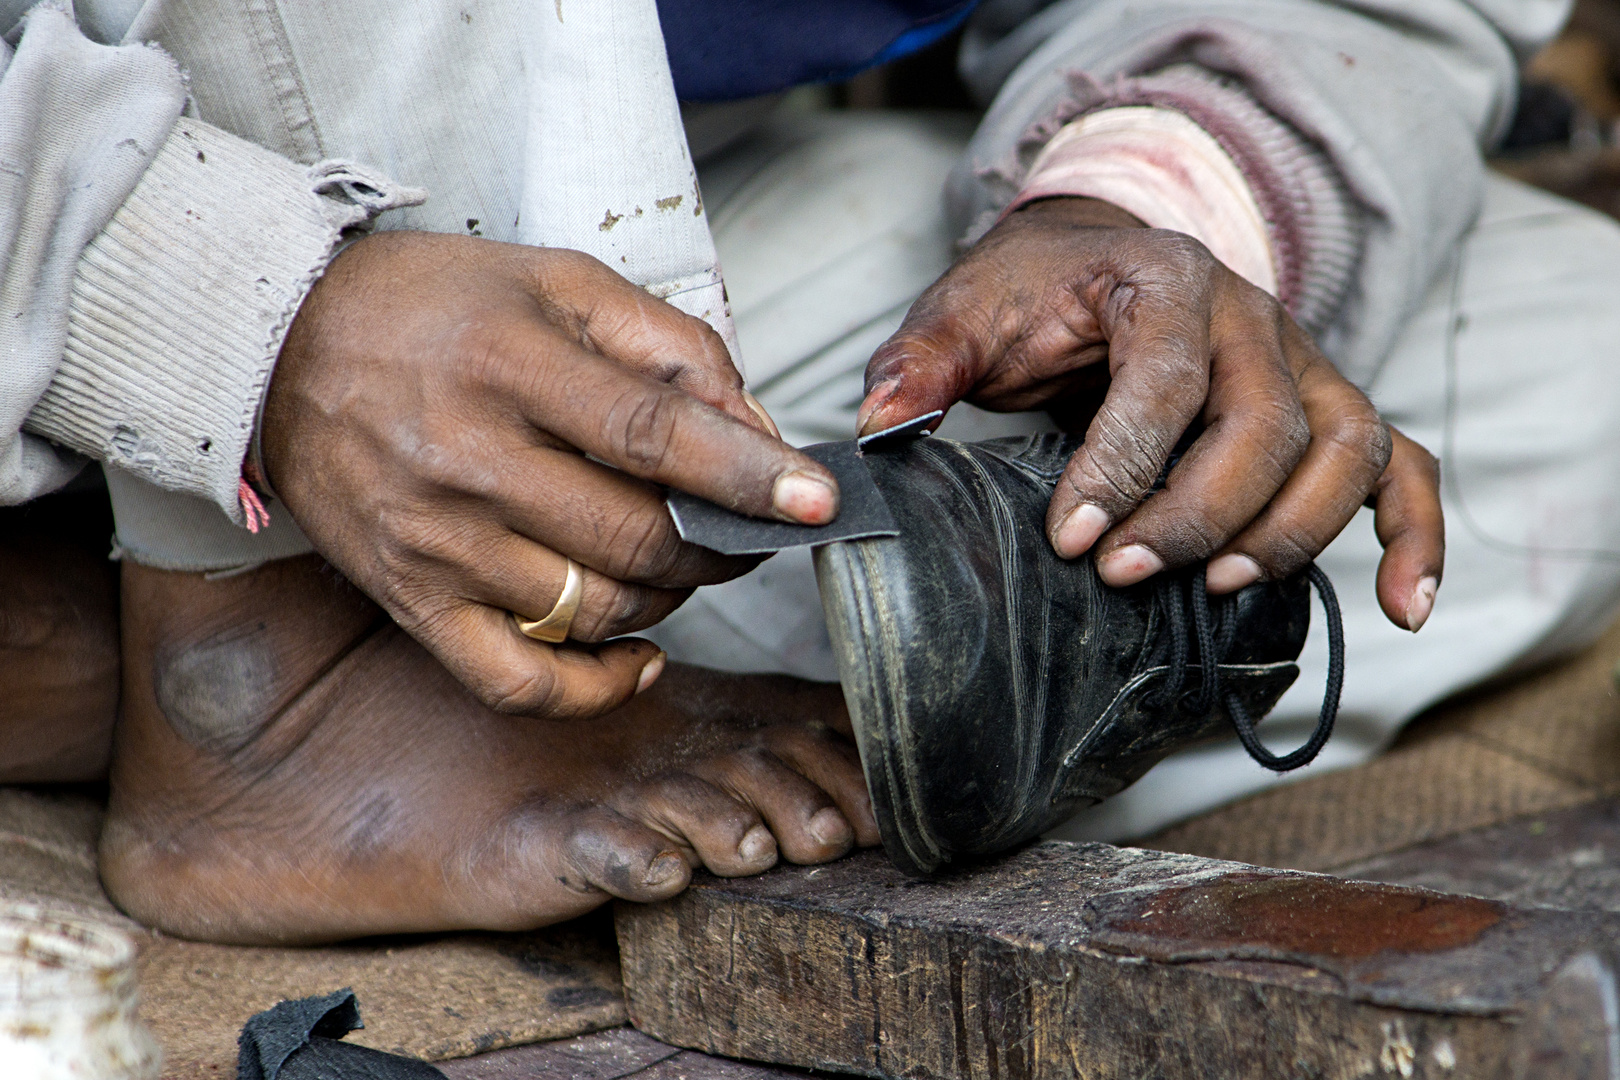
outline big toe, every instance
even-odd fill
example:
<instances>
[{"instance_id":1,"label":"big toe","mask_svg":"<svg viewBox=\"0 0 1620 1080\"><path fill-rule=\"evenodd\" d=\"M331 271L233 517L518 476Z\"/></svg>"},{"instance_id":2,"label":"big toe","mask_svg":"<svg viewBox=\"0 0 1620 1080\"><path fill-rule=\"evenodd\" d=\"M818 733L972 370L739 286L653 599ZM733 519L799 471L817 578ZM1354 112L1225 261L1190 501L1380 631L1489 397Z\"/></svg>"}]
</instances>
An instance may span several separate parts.
<instances>
[{"instance_id":1,"label":"big toe","mask_svg":"<svg viewBox=\"0 0 1620 1080\"><path fill-rule=\"evenodd\" d=\"M566 848L566 865L559 877L562 885L580 892L599 891L621 899L642 902L664 900L681 892L690 881L691 868L681 847L656 831L607 808L599 807L581 812L570 831Z\"/></svg>"}]
</instances>

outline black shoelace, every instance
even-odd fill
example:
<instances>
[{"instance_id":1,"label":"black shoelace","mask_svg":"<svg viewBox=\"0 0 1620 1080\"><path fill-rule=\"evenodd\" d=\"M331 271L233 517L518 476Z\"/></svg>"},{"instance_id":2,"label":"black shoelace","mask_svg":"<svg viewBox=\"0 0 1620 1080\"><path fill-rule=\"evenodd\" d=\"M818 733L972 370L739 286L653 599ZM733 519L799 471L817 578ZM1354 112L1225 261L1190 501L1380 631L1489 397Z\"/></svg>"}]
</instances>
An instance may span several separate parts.
<instances>
[{"instance_id":1,"label":"black shoelace","mask_svg":"<svg viewBox=\"0 0 1620 1080\"><path fill-rule=\"evenodd\" d=\"M1224 619L1217 635L1202 566L1185 578L1168 582L1164 592L1172 632L1173 650L1166 682L1166 700L1175 700L1185 688L1189 658L1186 610L1190 605L1193 637L1197 645L1201 676L1198 701L1198 710L1207 714L1218 701L1224 704L1243 747L1258 764L1277 772L1291 771L1312 762L1331 736L1337 714L1343 682L1344 658L1342 618L1335 592L1325 573L1312 562L1304 571L1321 599L1326 616L1329 650L1327 682L1317 725L1307 743L1286 755L1275 755L1260 742L1254 723L1234 688L1221 685L1218 657L1227 654L1235 628L1236 619ZM1183 583L1189 595L1183 599Z\"/></svg>"}]
</instances>

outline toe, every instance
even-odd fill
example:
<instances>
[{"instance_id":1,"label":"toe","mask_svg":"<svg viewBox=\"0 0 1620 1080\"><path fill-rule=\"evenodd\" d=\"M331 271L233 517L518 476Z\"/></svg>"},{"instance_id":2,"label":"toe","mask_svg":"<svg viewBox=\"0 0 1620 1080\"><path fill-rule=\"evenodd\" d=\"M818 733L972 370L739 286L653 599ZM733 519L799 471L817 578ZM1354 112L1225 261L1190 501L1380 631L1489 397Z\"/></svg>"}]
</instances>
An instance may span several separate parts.
<instances>
[{"instance_id":1,"label":"toe","mask_svg":"<svg viewBox=\"0 0 1620 1080\"><path fill-rule=\"evenodd\" d=\"M582 891L594 889L622 899L645 902L667 899L683 890L690 881L691 869L680 847L662 834L607 808L599 807L581 812L569 835L563 885Z\"/></svg>"},{"instance_id":2,"label":"toe","mask_svg":"<svg viewBox=\"0 0 1620 1080\"><path fill-rule=\"evenodd\" d=\"M668 838L672 842L690 850L704 867L720 876L740 876L764 872L777 862L777 842L755 809L707 781L691 775L679 774L659 777L637 785L620 796L616 803L621 812Z\"/></svg>"},{"instance_id":3,"label":"toe","mask_svg":"<svg viewBox=\"0 0 1620 1080\"><path fill-rule=\"evenodd\" d=\"M855 845L870 848L882 842L857 750L852 743L827 731L803 728L782 728L773 731L768 745L775 755L827 793L853 828Z\"/></svg>"},{"instance_id":4,"label":"toe","mask_svg":"<svg viewBox=\"0 0 1620 1080\"><path fill-rule=\"evenodd\" d=\"M754 807L771 830L783 857L794 863L819 863L838 858L849 851L855 840L854 830L831 796L766 749L750 749L729 754L693 768L694 772Z\"/></svg>"}]
</instances>

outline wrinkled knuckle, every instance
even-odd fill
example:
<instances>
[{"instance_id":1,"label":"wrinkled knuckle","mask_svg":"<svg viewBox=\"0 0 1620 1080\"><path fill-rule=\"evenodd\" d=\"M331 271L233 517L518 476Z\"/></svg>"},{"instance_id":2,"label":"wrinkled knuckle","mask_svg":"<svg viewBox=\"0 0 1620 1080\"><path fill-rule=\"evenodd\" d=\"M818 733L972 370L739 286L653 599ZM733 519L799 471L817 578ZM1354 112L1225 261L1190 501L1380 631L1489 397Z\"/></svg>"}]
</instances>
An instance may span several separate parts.
<instances>
[{"instance_id":1,"label":"wrinkled knuckle","mask_svg":"<svg viewBox=\"0 0 1620 1080\"><path fill-rule=\"evenodd\" d=\"M743 380L721 338L707 323L675 311L678 321L671 329L667 321L653 329L658 338L647 342L652 355L638 366L647 376L703 398L728 390L742 391Z\"/></svg>"},{"instance_id":2,"label":"wrinkled knuckle","mask_svg":"<svg viewBox=\"0 0 1620 1080\"><path fill-rule=\"evenodd\" d=\"M1309 446L1312 438L1308 417L1296 405L1287 410L1286 415L1279 425L1279 440L1285 443L1295 453L1296 458L1303 455Z\"/></svg>"},{"instance_id":3,"label":"wrinkled knuckle","mask_svg":"<svg viewBox=\"0 0 1620 1080\"><path fill-rule=\"evenodd\" d=\"M680 563L683 550L682 542L666 516L632 510L626 512L607 535L603 547L607 560L603 571L613 578L658 584L672 578Z\"/></svg>"},{"instance_id":4,"label":"wrinkled knuckle","mask_svg":"<svg viewBox=\"0 0 1620 1080\"><path fill-rule=\"evenodd\" d=\"M1225 543L1230 537L1231 529L1215 516L1209 508L1196 504L1185 511L1179 532L1181 544L1188 558L1197 560L1206 558Z\"/></svg>"},{"instance_id":5,"label":"wrinkled knuckle","mask_svg":"<svg viewBox=\"0 0 1620 1080\"><path fill-rule=\"evenodd\" d=\"M1290 337L1287 325L1290 318L1282 304L1278 299L1230 269L1223 262L1222 267L1227 270L1230 289L1226 294L1228 302L1240 309L1247 325L1277 351L1281 363L1286 340Z\"/></svg>"},{"instance_id":6,"label":"wrinkled knuckle","mask_svg":"<svg viewBox=\"0 0 1620 1080\"><path fill-rule=\"evenodd\" d=\"M1186 267L1206 267L1216 261L1206 245L1192 236L1184 233L1175 232L1170 234L1165 246L1167 251L1171 252L1176 260Z\"/></svg>"},{"instance_id":7,"label":"wrinkled knuckle","mask_svg":"<svg viewBox=\"0 0 1620 1080\"><path fill-rule=\"evenodd\" d=\"M1143 473L1127 464L1113 463L1100 463L1092 459L1068 485L1081 501L1098 505L1116 519L1124 516L1136 505L1151 486L1151 482L1143 479Z\"/></svg>"},{"instance_id":8,"label":"wrinkled knuckle","mask_svg":"<svg viewBox=\"0 0 1620 1080\"><path fill-rule=\"evenodd\" d=\"M563 716L566 696L565 685L554 670L547 667L493 683L487 690L479 695L490 708L502 714L557 717Z\"/></svg>"},{"instance_id":9,"label":"wrinkled knuckle","mask_svg":"<svg viewBox=\"0 0 1620 1080\"><path fill-rule=\"evenodd\" d=\"M482 495L488 495L499 487L493 469L481 467L473 457L440 439L428 438L419 441L405 452L404 458L406 466L419 485L438 491Z\"/></svg>"},{"instance_id":10,"label":"wrinkled knuckle","mask_svg":"<svg viewBox=\"0 0 1620 1080\"><path fill-rule=\"evenodd\" d=\"M1393 458L1394 444L1393 436L1387 425L1375 416L1368 446L1368 457L1381 473Z\"/></svg>"},{"instance_id":11,"label":"wrinkled knuckle","mask_svg":"<svg viewBox=\"0 0 1620 1080\"><path fill-rule=\"evenodd\" d=\"M573 277L594 275L601 264L597 259L578 249L559 247L543 249L544 255L541 264L551 273Z\"/></svg>"},{"instance_id":12,"label":"wrinkled knuckle","mask_svg":"<svg viewBox=\"0 0 1620 1080\"><path fill-rule=\"evenodd\" d=\"M629 551L625 576L654 585L674 578L682 560L683 546L678 534L661 520L644 524Z\"/></svg>"},{"instance_id":13,"label":"wrinkled knuckle","mask_svg":"<svg viewBox=\"0 0 1620 1080\"><path fill-rule=\"evenodd\" d=\"M412 510L395 508L380 511L375 518L379 525L369 540L370 561L375 571L391 591L402 592L420 583L433 572L453 563L456 544L455 529L449 522Z\"/></svg>"},{"instance_id":14,"label":"wrinkled knuckle","mask_svg":"<svg viewBox=\"0 0 1620 1080\"><path fill-rule=\"evenodd\" d=\"M903 327L880 346L868 365L868 378L893 373L898 369L915 368L920 365L957 364L963 362L962 343L971 339L964 319L956 312L942 312L917 321L911 325Z\"/></svg>"},{"instance_id":15,"label":"wrinkled knuckle","mask_svg":"<svg viewBox=\"0 0 1620 1080\"><path fill-rule=\"evenodd\" d=\"M657 473L667 461L676 437L678 422L672 396L659 393L636 392L625 396L610 412L609 421L625 467L634 474L643 475Z\"/></svg>"},{"instance_id":16,"label":"wrinkled knuckle","mask_svg":"<svg viewBox=\"0 0 1620 1080\"><path fill-rule=\"evenodd\" d=\"M1229 540L1230 530L1205 507L1196 505L1177 507L1172 517L1158 520L1151 528L1152 537L1139 537L1137 542L1145 542L1172 565L1180 565L1205 559Z\"/></svg>"},{"instance_id":17,"label":"wrinkled knuckle","mask_svg":"<svg viewBox=\"0 0 1620 1080\"><path fill-rule=\"evenodd\" d=\"M1369 407L1365 409L1353 409L1337 417L1330 433L1333 443L1363 461L1375 476L1382 473L1390 461L1393 451L1393 439L1386 424Z\"/></svg>"},{"instance_id":18,"label":"wrinkled knuckle","mask_svg":"<svg viewBox=\"0 0 1620 1080\"><path fill-rule=\"evenodd\" d=\"M1210 274L1218 263L1205 244L1188 234L1167 230L1153 230L1153 254L1171 273L1190 279L1199 279Z\"/></svg>"},{"instance_id":19,"label":"wrinkled knuckle","mask_svg":"<svg viewBox=\"0 0 1620 1080\"><path fill-rule=\"evenodd\" d=\"M649 626L650 593L646 590L609 582L598 596L591 598L589 603L582 605L570 630L570 637L580 642L595 643Z\"/></svg>"},{"instance_id":20,"label":"wrinkled knuckle","mask_svg":"<svg viewBox=\"0 0 1620 1080\"><path fill-rule=\"evenodd\" d=\"M418 640L425 643L441 643L453 636L454 610L452 606L422 595L408 584L402 582L391 591L403 601L398 610L390 612L399 626Z\"/></svg>"},{"instance_id":21,"label":"wrinkled knuckle","mask_svg":"<svg viewBox=\"0 0 1620 1080\"><path fill-rule=\"evenodd\" d=\"M568 629L568 635L571 640L586 644L595 644L615 636L612 625L616 613L613 604L598 602L582 603Z\"/></svg>"},{"instance_id":22,"label":"wrinkled knuckle","mask_svg":"<svg viewBox=\"0 0 1620 1080\"><path fill-rule=\"evenodd\" d=\"M1320 551L1320 546L1315 537L1303 530L1292 528L1281 528L1272 533L1258 559L1271 577L1278 578L1285 577L1297 571L1313 560Z\"/></svg>"},{"instance_id":23,"label":"wrinkled knuckle","mask_svg":"<svg viewBox=\"0 0 1620 1080\"><path fill-rule=\"evenodd\" d=\"M1308 419L1296 401L1286 400L1279 396L1272 396L1256 411L1254 420L1257 439L1264 452L1277 462L1286 476L1306 453L1312 439L1312 433Z\"/></svg>"},{"instance_id":24,"label":"wrinkled knuckle","mask_svg":"<svg viewBox=\"0 0 1620 1080\"><path fill-rule=\"evenodd\" d=\"M714 373L726 383L742 387L741 375L732 360L730 352L721 336L709 324L694 318L691 330L693 350L706 369Z\"/></svg>"},{"instance_id":25,"label":"wrinkled knuckle","mask_svg":"<svg viewBox=\"0 0 1620 1080\"><path fill-rule=\"evenodd\" d=\"M594 280L601 265L596 259L578 250L563 248L538 248L528 269L533 290L551 322L566 329L570 337L581 336L587 321L586 312L578 309L582 306L589 309L599 297L600 289L592 286L607 286Z\"/></svg>"},{"instance_id":26,"label":"wrinkled knuckle","mask_svg":"<svg viewBox=\"0 0 1620 1080\"><path fill-rule=\"evenodd\" d=\"M1091 432L1099 444L1098 453L1086 448L1078 458L1081 483L1073 485L1078 494L1088 487L1120 503L1134 505L1157 481L1162 462L1168 457L1168 449L1156 432L1143 432L1100 412Z\"/></svg>"}]
</instances>

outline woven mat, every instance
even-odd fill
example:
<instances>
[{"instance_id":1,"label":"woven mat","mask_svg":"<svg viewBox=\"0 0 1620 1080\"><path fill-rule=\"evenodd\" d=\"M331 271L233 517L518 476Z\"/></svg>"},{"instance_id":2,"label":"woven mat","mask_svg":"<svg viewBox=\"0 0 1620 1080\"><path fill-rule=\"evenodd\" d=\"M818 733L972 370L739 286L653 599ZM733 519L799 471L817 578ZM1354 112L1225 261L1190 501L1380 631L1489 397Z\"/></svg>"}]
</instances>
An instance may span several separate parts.
<instances>
[{"instance_id":1,"label":"woven mat","mask_svg":"<svg viewBox=\"0 0 1620 1080\"><path fill-rule=\"evenodd\" d=\"M1364 765L1268 790L1137 841L1141 846L1279 867L1324 871L1415 844L1620 793L1620 699L1614 679L1620 656L1619 622L1587 650L1551 667L1444 702L1411 724L1388 753Z\"/></svg>"},{"instance_id":2,"label":"woven mat","mask_svg":"<svg viewBox=\"0 0 1620 1080\"><path fill-rule=\"evenodd\" d=\"M141 1014L165 1049L164 1080L214 1080L235 1075L237 1033L248 1017L282 1000L354 987L366 1026L348 1041L437 1061L498 1048L566 1037L622 1024L626 1020L611 924L606 914L528 935L469 934L373 940L315 949L251 948L197 944L146 931L119 913L106 898L95 874L94 845L102 814L97 801L81 794L0 787L0 898L48 903L123 926L140 942Z\"/></svg>"}]
</instances>

